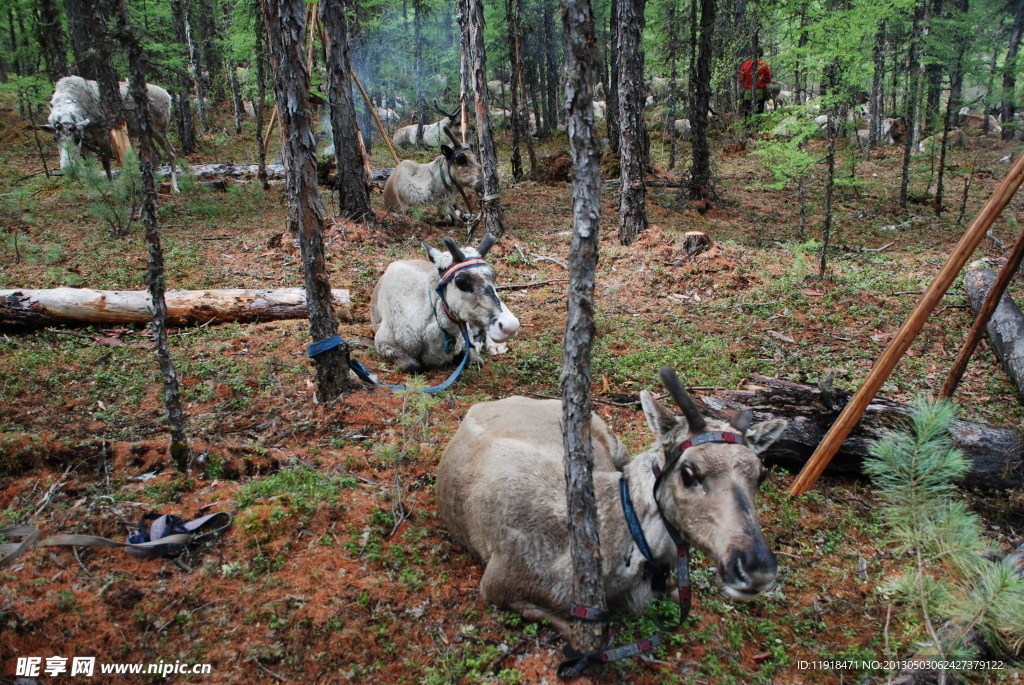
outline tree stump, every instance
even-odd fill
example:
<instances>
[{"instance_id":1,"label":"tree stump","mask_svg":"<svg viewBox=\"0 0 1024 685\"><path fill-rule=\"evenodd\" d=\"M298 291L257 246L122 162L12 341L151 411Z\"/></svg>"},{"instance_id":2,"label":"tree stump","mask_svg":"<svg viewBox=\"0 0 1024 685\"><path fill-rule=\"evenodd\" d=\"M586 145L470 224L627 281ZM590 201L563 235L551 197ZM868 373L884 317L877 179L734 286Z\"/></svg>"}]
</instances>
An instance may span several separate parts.
<instances>
[{"instance_id":1,"label":"tree stump","mask_svg":"<svg viewBox=\"0 0 1024 685\"><path fill-rule=\"evenodd\" d=\"M684 235L684 249L687 257L693 257L707 250L711 244L709 237L705 233L698 231L687 231Z\"/></svg>"}]
</instances>

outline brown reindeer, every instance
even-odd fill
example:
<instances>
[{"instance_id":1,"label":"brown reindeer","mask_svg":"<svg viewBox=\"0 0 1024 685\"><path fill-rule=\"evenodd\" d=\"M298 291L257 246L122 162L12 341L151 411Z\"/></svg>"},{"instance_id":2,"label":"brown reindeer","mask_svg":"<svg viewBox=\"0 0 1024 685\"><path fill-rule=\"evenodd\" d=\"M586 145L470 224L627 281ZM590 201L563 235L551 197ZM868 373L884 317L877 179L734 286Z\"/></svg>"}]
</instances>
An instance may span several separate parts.
<instances>
[{"instance_id":1,"label":"brown reindeer","mask_svg":"<svg viewBox=\"0 0 1024 685\"><path fill-rule=\"evenodd\" d=\"M620 489L623 477L651 553L660 563L672 569L678 551L666 526L673 525L685 541L701 549L715 562L724 592L733 599L750 600L775 583L777 563L760 531L753 500L766 471L757 455L783 433L787 422L778 419L751 426L750 412L742 412L730 423L703 418L671 369L662 369L662 379L685 415L680 418L644 390L640 401L656 443L630 461L620 441L597 415L592 416L590 429L594 450L594 486L598 513L604 587L610 611L640 611L657 595L653 575L626 523ZM440 515L454 538L486 566L481 585L484 600L533 620L547 620L568 639L573 601L573 575L569 549L561 401L512 397L473 405L442 456L435 481ZM656 474L668 465L659 488Z\"/></svg>"}]
</instances>

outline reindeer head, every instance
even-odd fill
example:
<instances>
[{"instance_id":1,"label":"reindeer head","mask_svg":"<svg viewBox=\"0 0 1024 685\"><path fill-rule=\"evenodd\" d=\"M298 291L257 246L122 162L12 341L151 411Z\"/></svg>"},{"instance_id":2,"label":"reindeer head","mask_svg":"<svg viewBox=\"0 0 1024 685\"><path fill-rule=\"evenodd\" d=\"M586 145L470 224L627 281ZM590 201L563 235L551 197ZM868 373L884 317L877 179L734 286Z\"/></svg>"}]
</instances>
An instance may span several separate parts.
<instances>
[{"instance_id":1,"label":"reindeer head","mask_svg":"<svg viewBox=\"0 0 1024 685\"><path fill-rule=\"evenodd\" d=\"M743 411L729 423L704 418L671 369L665 366L661 373L662 380L685 416L677 417L645 390L641 394L641 403L649 425L665 453L666 471L655 493L665 517L687 541L701 549L714 560L725 594L734 599L745 600L754 598L774 583L777 573L776 561L761 533L753 502L756 491L767 473L758 455L780 436L786 428L785 420L774 420L752 425L750 411Z\"/></svg>"},{"instance_id":2,"label":"reindeer head","mask_svg":"<svg viewBox=\"0 0 1024 685\"><path fill-rule=\"evenodd\" d=\"M520 328L519 320L511 313L498 296L494 287L496 275L491 265L484 264L460 271L446 284L441 286L449 309L456 318L467 323L471 328L483 331L494 342L501 343L516 335ZM486 234L476 248L468 247L460 249L451 238L445 237L444 242L449 251L441 251L423 243L429 257L441 275L453 266L474 258L483 259L497 240L490 234Z\"/></svg>"},{"instance_id":3,"label":"reindeer head","mask_svg":"<svg viewBox=\"0 0 1024 685\"><path fill-rule=\"evenodd\" d=\"M455 147L442 144L441 151L444 156L452 177L462 188L470 188L479 194L483 192L483 180L482 169L476 156L470 147L462 145L448 127L444 125L443 130Z\"/></svg>"},{"instance_id":4,"label":"reindeer head","mask_svg":"<svg viewBox=\"0 0 1024 685\"><path fill-rule=\"evenodd\" d=\"M49 124L39 126L40 129L52 132L60 150L60 165L62 170L66 170L71 163L72 158L76 158L80 155L86 127L91 123L89 119L77 121L70 115L66 113L56 118L52 113Z\"/></svg>"}]
</instances>

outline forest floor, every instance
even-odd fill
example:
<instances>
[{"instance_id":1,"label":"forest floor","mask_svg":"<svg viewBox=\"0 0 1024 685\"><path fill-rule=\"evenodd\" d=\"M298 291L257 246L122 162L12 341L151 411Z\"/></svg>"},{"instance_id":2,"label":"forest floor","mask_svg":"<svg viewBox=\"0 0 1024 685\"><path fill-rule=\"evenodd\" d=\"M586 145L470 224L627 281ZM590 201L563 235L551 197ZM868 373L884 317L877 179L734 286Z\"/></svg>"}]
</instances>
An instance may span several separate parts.
<instances>
[{"instance_id":1,"label":"forest floor","mask_svg":"<svg viewBox=\"0 0 1024 685\"><path fill-rule=\"evenodd\" d=\"M169 464L160 377L148 332L131 326L48 329L0 337L0 525L35 523L47 534L84 533L123 539L148 511L189 517L229 510L235 523L220 541L197 543L179 560L138 560L117 549L33 550L0 572L0 676L12 677L17 657L94 656L101 663L207 663L212 674L177 677L194 683L554 683L563 645L551 629L483 604L478 591L482 567L451 540L437 514L433 476L442 450L472 403L514 394L557 397L565 307L571 188L566 182L509 184L506 146L502 202L507 233L489 255L502 283L526 286L501 293L524 327L506 355L466 371L452 390L426 402L412 394L359 388L334 407L315 403L305 321L197 327L172 331L170 342L181 381L194 462L186 475ZM669 363L698 396L718 387L733 388L754 373L813 383L831 371L839 388L855 389L1005 171L1016 148L981 139L951 153L950 210L939 219L925 203L900 213L895 201L903 152L894 148L856 164L854 181L844 152L826 279L816 277L823 198L821 169L808 178L807 235L799 236L795 185L777 189L759 158L722 133L713 146L721 200L703 215L677 200L673 187L648 190L650 228L629 248L617 244L617 186L605 185L597 296L598 335L593 364L595 408L635 453L652 440L635 398L641 388L658 389L657 369ZM885 582L909 562L887 539L871 483L826 477L805 497L791 499L785 491L795 474L774 468L757 501L762 527L780 562L780 583L757 602L733 603L716 589L709 560L695 557L693 618L651 656L616 663L601 683L809 683L886 682L885 668L821 669L800 662L900 659L924 636L920 620L886 593ZM34 140L5 110L0 142L0 288L143 289L147 254L138 224L120 237L91 212L84 187L41 175ZM183 195L158 197L169 288L302 286L297 246L287 232L283 186L237 185L220 193L184 180ZM380 213L368 226L336 221L325 236L332 285L352 290L352 317L339 327L365 365L401 383L374 352L367 306L375 281L393 259L423 257L421 243L466 236L413 218L396 220ZM958 280L882 390L885 397L903 402L938 389L973 319ZM1003 426L1021 426L1024 406L986 344L981 344L956 395L965 417ZM994 547L1007 550L1024 536L1024 496L967 493ZM241 138L217 128L189 162L253 162L250 130ZM992 231L1007 246L1015 239L1024 196L1016 197ZM694 259L682 259L682 234L704 230L714 246ZM617 618L618 643L653 632L649 618ZM912 189L917 200L927 196L928 160L914 164ZM1019 669L982 673L986 682L1022 682ZM978 254L999 263L1006 253L987 239ZM956 220L966 178L972 178L964 225ZM157 682L153 676L104 676L104 683ZM568 147L563 133L544 143L541 155ZM666 165L658 133L652 143L658 166ZM372 166L393 166L378 144ZM448 376L444 369L425 377L432 384ZM95 682L64 675L52 682Z\"/></svg>"}]
</instances>

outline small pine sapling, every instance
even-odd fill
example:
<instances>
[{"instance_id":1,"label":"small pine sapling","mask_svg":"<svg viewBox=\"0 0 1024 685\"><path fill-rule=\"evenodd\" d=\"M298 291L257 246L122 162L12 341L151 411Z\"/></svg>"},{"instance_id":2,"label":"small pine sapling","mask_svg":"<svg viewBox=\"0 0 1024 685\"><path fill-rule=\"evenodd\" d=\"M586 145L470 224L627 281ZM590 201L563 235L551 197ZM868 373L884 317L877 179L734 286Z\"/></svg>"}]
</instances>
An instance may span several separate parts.
<instances>
[{"instance_id":1,"label":"small pine sapling","mask_svg":"<svg viewBox=\"0 0 1024 685\"><path fill-rule=\"evenodd\" d=\"M873 478L886 505L881 514L899 551L910 553L912 568L891 581L886 588L919 615L930 638L924 658L937 661L967 661L979 658L982 641L994 655L1014 654L1024 648L1024 578L1013 563L990 560L1003 556L988 549L982 537L983 527L978 516L969 511L963 499L958 497L955 482L967 477L971 467L960 451L952 447L947 430L957 410L953 403L918 398L910 417L910 425L873 444L863 470ZM948 681L947 671L938 670L939 683Z\"/></svg>"}]
</instances>

